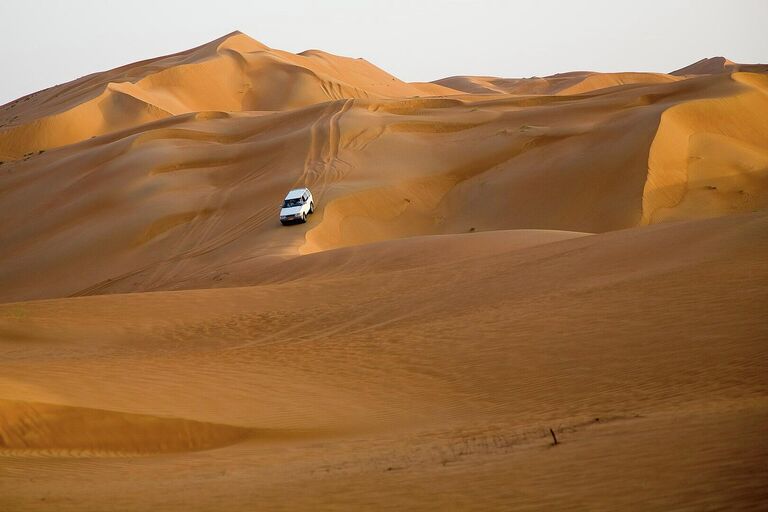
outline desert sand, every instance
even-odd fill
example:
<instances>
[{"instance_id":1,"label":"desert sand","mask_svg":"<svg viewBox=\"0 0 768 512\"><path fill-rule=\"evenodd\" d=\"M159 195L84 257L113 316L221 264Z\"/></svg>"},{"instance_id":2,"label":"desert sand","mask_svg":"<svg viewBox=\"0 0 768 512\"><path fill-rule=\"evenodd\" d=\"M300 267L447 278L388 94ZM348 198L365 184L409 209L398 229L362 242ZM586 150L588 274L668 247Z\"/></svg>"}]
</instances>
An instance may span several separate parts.
<instances>
[{"instance_id":1,"label":"desert sand","mask_svg":"<svg viewBox=\"0 0 768 512\"><path fill-rule=\"evenodd\" d=\"M94 74L18 99L0 110L0 511L268 510L756 510L768 504L768 66L710 58L669 74L570 72L535 78L451 77L429 83L405 83L366 61L312 50L296 54L275 50L237 31L198 48ZM282 228L276 216L282 196L295 185L312 188L318 211L304 224Z\"/></svg>"}]
</instances>

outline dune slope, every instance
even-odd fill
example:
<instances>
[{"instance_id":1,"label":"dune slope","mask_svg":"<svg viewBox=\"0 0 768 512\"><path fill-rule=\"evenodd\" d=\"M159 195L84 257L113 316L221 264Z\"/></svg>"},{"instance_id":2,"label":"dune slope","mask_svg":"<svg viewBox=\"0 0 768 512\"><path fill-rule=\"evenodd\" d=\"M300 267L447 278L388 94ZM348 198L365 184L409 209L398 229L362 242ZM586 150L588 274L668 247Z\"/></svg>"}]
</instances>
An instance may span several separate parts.
<instances>
[{"instance_id":1,"label":"dune slope","mask_svg":"<svg viewBox=\"0 0 768 512\"><path fill-rule=\"evenodd\" d=\"M515 97L510 95L391 99L344 99L268 114L257 112L206 112L182 114L92 139L0 166L0 298L5 301L90 294L249 284L244 276L296 255L404 237L506 229L538 229L596 233L663 221L753 211L766 207L768 127L763 114L768 108L768 83L762 74L737 73L701 77L672 83L612 88L577 96ZM277 220L277 206L286 190L299 184L312 187L319 209L306 225L283 229Z\"/></svg>"},{"instance_id":2,"label":"dune slope","mask_svg":"<svg viewBox=\"0 0 768 512\"><path fill-rule=\"evenodd\" d=\"M299 107L341 98L394 97L445 93L451 91L434 84L406 84L364 60L341 57L318 51L311 51L295 54L269 48L238 31L196 48L177 54L144 61L84 77L19 99L0 107L0 158L13 159L170 116L199 111L273 111Z\"/></svg>"},{"instance_id":3,"label":"dune slope","mask_svg":"<svg viewBox=\"0 0 768 512\"><path fill-rule=\"evenodd\" d=\"M148 454L208 449L245 440L251 433L248 429L197 422L173 418L162 418L108 411L47 404L0 400L0 453L71 456L127 455Z\"/></svg>"},{"instance_id":4,"label":"dune slope","mask_svg":"<svg viewBox=\"0 0 768 512\"><path fill-rule=\"evenodd\" d=\"M358 275L336 274L319 265L299 280L241 288L88 297L2 305L3 399L43 401L61 406L144 416L185 418L198 424L223 423L233 428L315 432L311 437L278 437L272 444L247 440L211 451L150 458L142 462L113 457L99 460L67 459L61 468L22 455L5 459L2 499L8 506L25 508L38 499L32 482L45 475L47 496L60 510L103 508L107 502L129 510L155 507L165 494L184 491L183 500L165 505L171 509L247 508L256 502L276 509L311 506L358 509L374 502L381 508L448 506L493 508L669 510L680 506L750 508L764 493L766 445L761 434L768 411L768 355L762 342L768 333L764 310L768 280L768 216L755 214L662 225L486 253L471 259L446 257L417 267L378 268ZM464 234L442 243L463 248L491 235ZM163 425L185 440L189 428L168 422ZM419 252L403 244L391 250L411 259ZM548 428L554 429L562 444L552 449ZM116 488L115 483L130 469L132 478ZM157 473L175 475L161 483L154 480ZM211 467L224 470L211 479Z\"/></svg>"}]
</instances>

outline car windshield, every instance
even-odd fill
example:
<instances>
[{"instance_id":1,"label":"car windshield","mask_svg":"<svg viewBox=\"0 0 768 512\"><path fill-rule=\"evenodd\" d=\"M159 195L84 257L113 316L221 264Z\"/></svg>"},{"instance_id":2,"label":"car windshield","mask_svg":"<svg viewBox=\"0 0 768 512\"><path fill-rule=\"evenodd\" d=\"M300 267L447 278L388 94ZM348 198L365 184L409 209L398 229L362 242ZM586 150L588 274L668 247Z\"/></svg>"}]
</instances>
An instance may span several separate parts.
<instances>
[{"instance_id":1,"label":"car windshield","mask_svg":"<svg viewBox=\"0 0 768 512\"><path fill-rule=\"evenodd\" d=\"M302 205L303 204L301 198L296 198L294 199L288 199L284 200L283 207L284 208L288 208Z\"/></svg>"}]
</instances>

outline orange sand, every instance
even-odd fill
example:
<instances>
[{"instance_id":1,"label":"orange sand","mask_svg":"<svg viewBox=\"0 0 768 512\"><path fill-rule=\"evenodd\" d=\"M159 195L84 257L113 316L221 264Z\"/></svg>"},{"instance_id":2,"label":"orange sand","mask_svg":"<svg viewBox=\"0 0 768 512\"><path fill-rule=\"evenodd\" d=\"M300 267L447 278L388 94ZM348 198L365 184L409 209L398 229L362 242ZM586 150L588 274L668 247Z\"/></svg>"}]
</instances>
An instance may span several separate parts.
<instances>
[{"instance_id":1,"label":"orange sand","mask_svg":"<svg viewBox=\"0 0 768 512\"><path fill-rule=\"evenodd\" d=\"M365 61L312 50L295 55L266 47L239 32L195 49L88 76L0 106L0 433L0 510L285 510L300 509L647 510L758 509L766 503L768 392L768 83L765 67L708 59L671 74L574 72L542 78L451 77L429 84L404 83ZM280 227L276 211L285 191L301 184L312 188L319 209L305 226ZM561 443L552 447L551 427Z\"/></svg>"}]
</instances>

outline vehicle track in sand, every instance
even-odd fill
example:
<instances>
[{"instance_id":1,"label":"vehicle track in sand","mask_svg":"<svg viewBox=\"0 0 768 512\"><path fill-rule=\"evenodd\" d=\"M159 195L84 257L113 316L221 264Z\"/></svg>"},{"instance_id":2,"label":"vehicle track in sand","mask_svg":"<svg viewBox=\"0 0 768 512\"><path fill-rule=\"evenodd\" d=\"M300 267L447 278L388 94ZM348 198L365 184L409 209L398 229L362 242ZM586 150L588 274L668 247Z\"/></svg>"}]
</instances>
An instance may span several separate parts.
<instances>
[{"instance_id":1,"label":"vehicle track in sand","mask_svg":"<svg viewBox=\"0 0 768 512\"><path fill-rule=\"evenodd\" d=\"M342 144L340 120L343 115L353 107L354 99L331 101L316 122L310 128L310 136L309 145L302 175L296 180L296 186L307 186L314 189L312 194L318 198L322 198L328 186L343 179L351 168L351 164L338 156L344 148Z\"/></svg>"},{"instance_id":2,"label":"vehicle track in sand","mask_svg":"<svg viewBox=\"0 0 768 512\"><path fill-rule=\"evenodd\" d=\"M97 294L118 283L145 273L150 273L143 281L151 286L160 286L173 270L173 266L168 267L169 264L175 264L185 260L209 254L234 242L243 236L256 230L274 216L274 209L265 205L243 220L219 231L222 215L215 214L203 217L200 221L188 223L176 246L186 246L191 247L167 258L156 261L120 275L109 278L72 293L71 297L91 295ZM268 161L253 172L247 173L218 194L214 194L210 199L210 203L223 204L226 197L239 186L264 174L273 161Z\"/></svg>"},{"instance_id":3,"label":"vehicle track in sand","mask_svg":"<svg viewBox=\"0 0 768 512\"><path fill-rule=\"evenodd\" d=\"M105 279L72 293L71 297L99 294L119 283L143 274L142 281L151 288L163 285L177 264L185 260L209 254L238 240L243 236L256 230L270 220L274 214L274 208L266 206L258 209L242 221L221 229L222 216L215 213L188 224L176 245L191 247L170 257L156 261L125 273ZM304 185L313 188L313 193L318 200L322 197L330 184L342 181L352 167L338 156L343 149L340 122L342 115L351 109L354 103L353 99L330 101L310 128L309 145L302 174L296 181L295 187ZM225 189L211 196L208 203L214 206L222 203L237 188L261 176L270 165L271 161L259 167L256 171L244 173L242 177L229 184Z\"/></svg>"}]
</instances>

